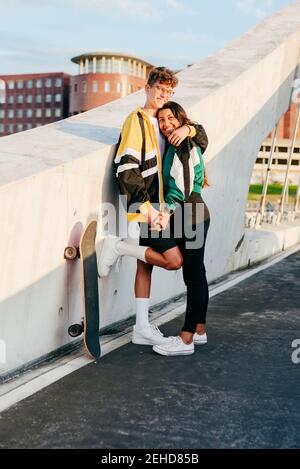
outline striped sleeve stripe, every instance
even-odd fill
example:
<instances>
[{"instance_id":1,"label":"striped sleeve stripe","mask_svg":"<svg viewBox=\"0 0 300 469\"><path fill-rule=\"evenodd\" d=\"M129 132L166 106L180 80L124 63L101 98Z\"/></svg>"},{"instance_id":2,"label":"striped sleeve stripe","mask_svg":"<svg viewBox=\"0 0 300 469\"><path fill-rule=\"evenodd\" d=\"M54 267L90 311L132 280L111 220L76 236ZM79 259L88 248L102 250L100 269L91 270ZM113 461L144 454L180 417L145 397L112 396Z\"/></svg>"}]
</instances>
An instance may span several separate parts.
<instances>
[{"instance_id":1,"label":"striped sleeve stripe","mask_svg":"<svg viewBox=\"0 0 300 469\"><path fill-rule=\"evenodd\" d=\"M151 159L155 157L156 157L156 151L154 148L153 150L147 153L146 152L145 159L146 161Z\"/></svg>"},{"instance_id":2,"label":"striped sleeve stripe","mask_svg":"<svg viewBox=\"0 0 300 469\"><path fill-rule=\"evenodd\" d=\"M139 165L136 163L128 163L118 166L117 171L117 176L120 173L125 171L128 170L135 168L139 168Z\"/></svg>"},{"instance_id":3,"label":"striped sleeve stripe","mask_svg":"<svg viewBox=\"0 0 300 469\"><path fill-rule=\"evenodd\" d=\"M115 161L115 162L117 165L120 161L122 157L126 155L135 157L137 160L141 161L141 156L140 152L137 151L131 148L127 148L123 150L123 151L120 155L116 156Z\"/></svg>"},{"instance_id":4,"label":"striped sleeve stripe","mask_svg":"<svg viewBox=\"0 0 300 469\"><path fill-rule=\"evenodd\" d=\"M156 166L153 167L148 169L142 172L141 173L142 177L145 178L157 172L158 171L158 167Z\"/></svg>"}]
</instances>

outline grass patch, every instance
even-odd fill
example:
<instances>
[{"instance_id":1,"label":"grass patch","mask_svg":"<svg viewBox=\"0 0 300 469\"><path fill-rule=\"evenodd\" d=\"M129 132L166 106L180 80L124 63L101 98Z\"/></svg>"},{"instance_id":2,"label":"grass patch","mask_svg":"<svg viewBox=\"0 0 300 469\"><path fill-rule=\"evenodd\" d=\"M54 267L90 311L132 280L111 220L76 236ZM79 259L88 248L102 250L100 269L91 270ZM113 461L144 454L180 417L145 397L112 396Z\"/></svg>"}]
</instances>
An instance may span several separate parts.
<instances>
[{"instance_id":1,"label":"grass patch","mask_svg":"<svg viewBox=\"0 0 300 469\"><path fill-rule=\"evenodd\" d=\"M267 195L267 201L274 202L279 202L281 195L282 189L282 185L280 184L272 184L268 186ZM257 185L250 185L249 190L248 196L248 200L258 201L260 200L263 188L263 185L255 184ZM289 203L293 203L295 199L297 188L297 186L289 186Z\"/></svg>"},{"instance_id":2,"label":"grass patch","mask_svg":"<svg viewBox=\"0 0 300 469\"><path fill-rule=\"evenodd\" d=\"M273 184L268 186L267 195L279 195L280 197L282 190L282 185L278 184ZM257 194L262 195L263 185L260 185L256 184L258 185L250 185L249 190L249 194ZM292 196L296 196L297 186L289 186L289 195Z\"/></svg>"}]
</instances>

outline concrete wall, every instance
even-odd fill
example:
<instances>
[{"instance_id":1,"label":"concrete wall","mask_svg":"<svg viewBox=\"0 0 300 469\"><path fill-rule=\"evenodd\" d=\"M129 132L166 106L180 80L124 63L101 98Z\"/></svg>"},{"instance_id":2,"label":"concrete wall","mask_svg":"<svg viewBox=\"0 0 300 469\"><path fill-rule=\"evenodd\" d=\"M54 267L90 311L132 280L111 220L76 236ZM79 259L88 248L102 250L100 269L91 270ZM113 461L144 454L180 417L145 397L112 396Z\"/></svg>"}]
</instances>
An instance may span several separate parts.
<instances>
[{"instance_id":1,"label":"concrete wall","mask_svg":"<svg viewBox=\"0 0 300 469\"><path fill-rule=\"evenodd\" d=\"M63 258L64 246L78 242L83 226L97 215L97 206L102 201L115 201L116 189L112 182L112 143L116 142L122 121L132 108L144 103L143 91L80 115L47 126L0 139L0 211L1 233L0 254L2 269L0 288L0 339L6 347L6 363L0 363L0 373L4 374L68 343L67 326L81 319L81 284L79 263L67 263ZM252 170L260 145L289 106L291 87L297 65L300 42L300 2L262 22L259 26L215 55L179 73L180 85L174 98L186 108L192 118L204 124L211 142L205 156L211 187L203 193L211 213L211 226L208 239L206 261L209 281L234 269L238 263L235 248L244 233L244 213ZM100 281L101 327L133 315L133 282L136 263L131 259L125 259L119 272L112 272L109 278ZM152 299L153 304L184 291L181 274L155 269Z\"/></svg>"}]
</instances>

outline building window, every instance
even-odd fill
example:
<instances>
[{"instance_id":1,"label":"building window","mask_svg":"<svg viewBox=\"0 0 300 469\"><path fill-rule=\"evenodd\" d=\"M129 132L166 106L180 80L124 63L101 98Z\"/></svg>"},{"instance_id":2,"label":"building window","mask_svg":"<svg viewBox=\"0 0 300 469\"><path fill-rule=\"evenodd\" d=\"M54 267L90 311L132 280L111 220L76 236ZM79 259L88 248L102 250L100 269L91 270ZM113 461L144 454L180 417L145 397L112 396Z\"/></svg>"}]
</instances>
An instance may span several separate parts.
<instances>
[{"instance_id":1,"label":"building window","mask_svg":"<svg viewBox=\"0 0 300 469\"><path fill-rule=\"evenodd\" d=\"M117 93L122 93L122 83L118 82L117 85Z\"/></svg>"},{"instance_id":2,"label":"building window","mask_svg":"<svg viewBox=\"0 0 300 469\"><path fill-rule=\"evenodd\" d=\"M36 87L38 88L42 88L42 80L41 79L37 79L36 82Z\"/></svg>"},{"instance_id":3,"label":"building window","mask_svg":"<svg viewBox=\"0 0 300 469\"><path fill-rule=\"evenodd\" d=\"M15 86L15 82L13 80L9 80L8 83L8 88L10 89L14 89Z\"/></svg>"},{"instance_id":4,"label":"building window","mask_svg":"<svg viewBox=\"0 0 300 469\"><path fill-rule=\"evenodd\" d=\"M128 92L129 94L133 93L133 86L134 85L130 84L128 86Z\"/></svg>"},{"instance_id":5,"label":"building window","mask_svg":"<svg viewBox=\"0 0 300 469\"><path fill-rule=\"evenodd\" d=\"M0 118L4 118L5 117L5 113L3 109L0 109Z\"/></svg>"},{"instance_id":6,"label":"building window","mask_svg":"<svg viewBox=\"0 0 300 469\"><path fill-rule=\"evenodd\" d=\"M110 83L109 81L105 81L104 84L104 92L110 92Z\"/></svg>"},{"instance_id":7,"label":"building window","mask_svg":"<svg viewBox=\"0 0 300 469\"><path fill-rule=\"evenodd\" d=\"M27 95L26 100L27 103L32 103L32 95Z\"/></svg>"},{"instance_id":8,"label":"building window","mask_svg":"<svg viewBox=\"0 0 300 469\"><path fill-rule=\"evenodd\" d=\"M17 98L17 103L19 104L23 104L24 100L23 95L18 95Z\"/></svg>"},{"instance_id":9,"label":"building window","mask_svg":"<svg viewBox=\"0 0 300 469\"><path fill-rule=\"evenodd\" d=\"M17 123L17 132L19 132L23 131L23 124L19 123L18 125Z\"/></svg>"},{"instance_id":10,"label":"building window","mask_svg":"<svg viewBox=\"0 0 300 469\"><path fill-rule=\"evenodd\" d=\"M291 163L291 165L296 166L300 165L299 164L299 160L292 160Z\"/></svg>"},{"instance_id":11,"label":"building window","mask_svg":"<svg viewBox=\"0 0 300 469\"><path fill-rule=\"evenodd\" d=\"M278 164L281 165L287 165L287 159L278 159Z\"/></svg>"},{"instance_id":12,"label":"building window","mask_svg":"<svg viewBox=\"0 0 300 469\"><path fill-rule=\"evenodd\" d=\"M42 95L36 95L35 98L35 102L37 103L41 103L42 101Z\"/></svg>"},{"instance_id":13,"label":"building window","mask_svg":"<svg viewBox=\"0 0 300 469\"><path fill-rule=\"evenodd\" d=\"M88 62L88 73L93 73L93 59L89 59Z\"/></svg>"},{"instance_id":14,"label":"building window","mask_svg":"<svg viewBox=\"0 0 300 469\"><path fill-rule=\"evenodd\" d=\"M17 112L17 116L18 118L22 118L23 116L23 110L22 109L18 109Z\"/></svg>"},{"instance_id":15,"label":"building window","mask_svg":"<svg viewBox=\"0 0 300 469\"><path fill-rule=\"evenodd\" d=\"M93 80L92 91L94 92L98 92L98 82L95 80Z\"/></svg>"},{"instance_id":16,"label":"building window","mask_svg":"<svg viewBox=\"0 0 300 469\"><path fill-rule=\"evenodd\" d=\"M33 80L28 80L27 83L27 87L28 89L32 89L33 87Z\"/></svg>"},{"instance_id":17,"label":"building window","mask_svg":"<svg viewBox=\"0 0 300 469\"><path fill-rule=\"evenodd\" d=\"M107 73L107 61L106 57L103 57L101 61L101 72L103 73Z\"/></svg>"},{"instance_id":18,"label":"building window","mask_svg":"<svg viewBox=\"0 0 300 469\"><path fill-rule=\"evenodd\" d=\"M102 63L101 59L97 58L96 61L96 73L101 73L102 69L101 71L101 63Z\"/></svg>"},{"instance_id":19,"label":"building window","mask_svg":"<svg viewBox=\"0 0 300 469\"><path fill-rule=\"evenodd\" d=\"M61 94L56 94L55 97L55 102L61 102Z\"/></svg>"},{"instance_id":20,"label":"building window","mask_svg":"<svg viewBox=\"0 0 300 469\"><path fill-rule=\"evenodd\" d=\"M112 73L119 73L121 69L121 60L117 59L114 59L112 71L114 72Z\"/></svg>"},{"instance_id":21,"label":"building window","mask_svg":"<svg viewBox=\"0 0 300 469\"><path fill-rule=\"evenodd\" d=\"M111 59L107 59L106 64L106 73L112 73L112 61Z\"/></svg>"},{"instance_id":22,"label":"building window","mask_svg":"<svg viewBox=\"0 0 300 469\"><path fill-rule=\"evenodd\" d=\"M55 82L55 87L61 87L62 85L62 79L61 78L57 78Z\"/></svg>"},{"instance_id":23,"label":"building window","mask_svg":"<svg viewBox=\"0 0 300 469\"><path fill-rule=\"evenodd\" d=\"M129 64L128 60L125 60L123 63L122 69L122 73L127 74L129 74Z\"/></svg>"},{"instance_id":24,"label":"building window","mask_svg":"<svg viewBox=\"0 0 300 469\"><path fill-rule=\"evenodd\" d=\"M14 102L14 96L13 95L9 95L8 98L8 104L13 104Z\"/></svg>"},{"instance_id":25,"label":"building window","mask_svg":"<svg viewBox=\"0 0 300 469\"><path fill-rule=\"evenodd\" d=\"M87 93L87 84L84 80L81 84L82 93Z\"/></svg>"},{"instance_id":26,"label":"building window","mask_svg":"<svg viewBox=\"0 0 300 469\"><path fill-rule=\"evenodd\" d=\"M45 102L47 103L51 103L52 99L52 95L50 94L46 94L45 98Z\"/></svg>"},{"instance_id":27,"label":"building window","mask_svg":"<svg viewBox=\"0 0 300 469\"><path fill-rule=\"evenodd\" d=\"M46 80L45 84L46 88L50 88L52 85L52 80L50 79L46 79Z\"/></svg>"},{"instance_id":28,"label":"building window","mask_svg":"<svg viewBox=\"0 0 300 469\"><path fill-rule=\"evenodd\" d=\"M1 104L6 102L6 82L4 80L0 79L0 102Z\"/></svg>"},{"instance_id":29,"label":"building window","mask_svg":"<svg viewBox=\"0 0 300 469\"><path fill-rule=\"evenodd\" d=\"M74 92L77 92L78 90L78 84L76 84L78 83L74 84Z\"/></svg>"},{"instance_id":30,"label":"building window","mask_svg":"<svg viewBox=\"0 0 300 469\"><path fill-rule=\"evenodd\" d=\"M35 116L38 118L42 116L42 110L40 109L36 109Z\"/></svg>"},{"instance_id":31,"label":"building window","mask_svg":"<svg viewBox=\"0 0 300 469\"><path fill-rule=\"evenodd\" d=\"M7 128L7 132L10 134L14 133L14 124L8 124Z\"/></svg>"},{"instance_id":32,"label":"building window","mask_svg":"<svg viewBox=\"0 0 300 469\"><path fill-rule=\"evenodd\" d=\"M31 118L32 116L32 109L27 109L26 112L26 116L27 118Z\"/></svg>"},{"instance_id":33,"label":"building window","mask_svg":"<svg viewBox=\"0 0 300 469\"><path fill-rule=\"evenodd\" d=\"M18 82L17 80L17 88L19 89L23 89L24 85L23 80L19 80Z\"/></svg>"},{"instance_id":34,"label":"building window","mask_svg":"<svg viewBox=\"0 0 300 469\"><path fill-rule=\"evenodd\" d=\"M0 124L0 133L4 133L4 125L2 124Z\"/></svg>"},{"instance_id":35,"label":"building window","mask_svg":"<svg viewBox=\"0 0 300 469\"><path fill-rule=\"evenodd\" d=\"M61 115L61 109L60 108L56 108L55 111L55 117L60 117Z\"/></svg>"},{"instance_id":36,"label":"building window","mask_svg":"<svg viewBox=\"0 0 300 469\"><path fill-rule=\"evenodd\" d=\"M278 148L278 152L283 153L287 153L287 147L283 147L279 146Z\"/></svg>"},{"instance_id":37,"label":"building window","mask_svg":"<svg viewBox=\"0 0 300 469\"><path fill-rule=\"evenodd\" d=\"M51 109L45 109L45 117L51 117Z\"/></svg>"},{"instance_id":38,"label":"building window","mask_svg":"<svg viewBox=\"0 0 300 469\"><path fill-rule=\"evenodd\" d=\"M14 117L14 110L13 109L9 109L8 112L8 117L9 119L13 119Z\"/></svg>"},{"instance_id":39,"label":"building window","mask_svg":"<svg viewBox=\"0 0 300 469\"><path fill-rule=\"evenodd\" d=\"M32 124L31 123L27 123L26 126L27 130L28 130L32 129Z\"/></svg>"},{"instance_id":40,"label":"building window","mask_svg":"<svg viewBox=\"0 0 300 469\"><path fill-rule=\"evenodd\" d=\"M36 122L35 127L40 127L43 125L41 123L37 123Z\"/></svg>"}]
</instances>

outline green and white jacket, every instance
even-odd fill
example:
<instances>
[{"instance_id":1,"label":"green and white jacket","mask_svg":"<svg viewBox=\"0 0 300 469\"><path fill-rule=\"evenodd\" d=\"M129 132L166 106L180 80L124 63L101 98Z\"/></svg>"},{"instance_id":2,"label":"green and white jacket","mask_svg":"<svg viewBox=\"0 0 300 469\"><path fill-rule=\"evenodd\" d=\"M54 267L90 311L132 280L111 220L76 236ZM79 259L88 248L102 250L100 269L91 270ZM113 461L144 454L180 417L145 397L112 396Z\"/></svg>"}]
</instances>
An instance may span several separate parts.
<instances>
[{"instance_id":1,"label":"green and white jacket","mask_svg":"<svg viewBox=\"0 0 300 469\"><path fill-rule=\"evenodd\" d=\"M201 133L201 140L196 141L188 137L177 148L170 144L166 149L163 161L163 171L164 193L165 203L167 208L174 211L179 204L190 203L193 207L193 223L197 223L196 216L196 212L195 207L196 203L203 203L201 192L204 181L204 168L203 155L208 143L206 134L202 126L197 125L197 134Z\"/></svg>"}]
</instances>

